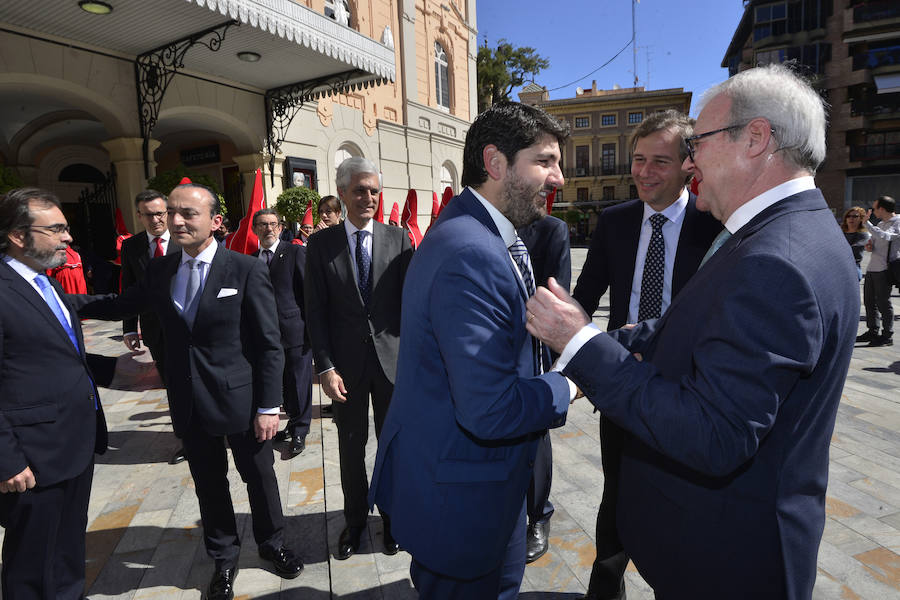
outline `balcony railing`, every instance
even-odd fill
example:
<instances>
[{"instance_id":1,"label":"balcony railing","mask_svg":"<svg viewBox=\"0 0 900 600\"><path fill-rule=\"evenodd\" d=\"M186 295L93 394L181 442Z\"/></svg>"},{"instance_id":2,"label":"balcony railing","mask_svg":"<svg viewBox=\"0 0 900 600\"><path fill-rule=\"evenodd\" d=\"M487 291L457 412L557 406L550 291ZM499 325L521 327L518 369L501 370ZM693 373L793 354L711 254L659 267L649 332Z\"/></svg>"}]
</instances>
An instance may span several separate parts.
<instances>
[{"instance_id":1,"label":"balcony railing","mask_svg":"<svg viewBox=\"0 0 900 600\"><path fill-rule=\"evenodd\" d=\"M900 17L900 5L894 0L883 0L879 1L871 1L855 6L853 10L853 18L855 23L858 23Z\"/></svg>"},{"instance_id":2,"label":"balcony railing","mask_svg":"<svg viewBox=\"0 0 900 600\"><path fill-rule=\"evenodd\" d=\"M900 143L882 143L884 144L861 145L850 146L850 161L893 160L900 159Z\"/></svg>"},{"instance_id":3,"label":"balcony railing","mask_svg":"<svg viewBox=\"0 0 900 600\"><path fill-rule=\"evenodd\" d=\"M571 167L563 169L563 174L565 178L583 177L593 177L623 175L630 175L630 164L603 167L605 166L595 165L588 167Z\"/></svg>"},{"instance_id":4,"label":"balcony railing","mask_svg":"<svg viewBox=\"0 0 900 600\"><path fill-rule=\"evenodd\" d=\"M896 65L900 65L900 44L896 44L891 46L869 50L853 56L853 70L866 69L873 69L884 66Z\"/></svg>"},{"instance_id":5,"label":"balcony railing","mask_svg":"<svg viewBox=\"0 0 900 600\"><path fill-rule=\"evenodd\" d=\"M871 116L900 113L900 93L894 93L890 94L875 94L858 98L854 98L850 100L851 110L851 116Z\"/></svg>"}]
</instances>

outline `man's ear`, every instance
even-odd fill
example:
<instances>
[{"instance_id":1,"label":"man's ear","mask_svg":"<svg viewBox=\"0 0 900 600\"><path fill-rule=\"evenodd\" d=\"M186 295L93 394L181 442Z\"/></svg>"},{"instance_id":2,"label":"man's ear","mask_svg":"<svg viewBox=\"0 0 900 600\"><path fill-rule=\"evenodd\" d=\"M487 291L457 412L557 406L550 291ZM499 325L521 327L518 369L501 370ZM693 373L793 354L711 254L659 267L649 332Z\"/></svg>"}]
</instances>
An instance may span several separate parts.
<instances>
[{"instance_id":1,"label":"man's ear","mask_svg":"<svg viewBox=\"0 0 900 600\"><path fill-rule=\"evenodd\" d=\"M25 229L16 229L8 232L7 236L9 245L15 247L20 250L24 249L26 246L26 239L27 233Z\"/></svg>"},{"instance_id":2,"label":"man's ear","mask_svg":"<svg viewBox=\"0 0 900 600\"><path fill-rule=\"evenodd\" d=\"M484 147L483 152L483 160L485 169L491 179L500 180L504 177L507 166L507 160L504 154L493 144L489 144Z\"/></svg>"},{"instance_id":3,"label":"man's ear","mask_svg":"<svg viewBox=\"0 0 900 600\"><path fill-rule=\"evenodd\" d=\"M747 125L747 129L750 141L749 153L751 157L756 157L768 151L769 144L772 139L772 128L770 122L764 118L760 117L754 119Z\"/></svg>"}]
</instances>

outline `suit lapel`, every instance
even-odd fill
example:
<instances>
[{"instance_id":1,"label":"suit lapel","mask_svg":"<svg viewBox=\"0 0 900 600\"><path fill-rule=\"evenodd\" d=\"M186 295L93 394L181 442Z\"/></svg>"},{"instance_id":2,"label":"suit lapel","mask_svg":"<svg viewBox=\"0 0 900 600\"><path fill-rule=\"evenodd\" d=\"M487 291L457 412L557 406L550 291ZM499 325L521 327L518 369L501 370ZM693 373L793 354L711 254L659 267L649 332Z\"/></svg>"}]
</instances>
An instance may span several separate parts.
<instances>
[{"instance_id":1,"label":"suit lapel","mask_svg":"<svg viewBox=\"0 0 900 600\"><path fill-rule=\"evenodd\" d=\"M387 269L389 251L387 236L386 226L373 220L372 269L372 290L374 295L378 283L381 277Z\"/></svg>"},{"instance_id":2,"label":"suit lapel","mask_svg":"<svg viewBox=\"0 0 900 600\"><path fill-rule=\"evenodd\" d=\"M202 289L199 303L194 320L194 327L202 320L205 313L215 309L214 304L217 298L218 293L230 272L231 259L228 255L228 250L223 247L218 247L209 268L209 271Z\"/></svg>"},{"instance_id":3,"label":"suit lapel","mask_svg":"<svg viewBox=\"0 0 900 600\"><path fill-rule=\"evenodd\" d=\"M334 264L339 280L343 282L348 289L348 293L354 293L359 302L360 306L364 306L352 264L352 260L345 228L342 224L339 228L335 226L333 238L328 241L331 246L331 255L336 257ZM373 235L373 249L375 240ZM352 287L353 292L349 291Z\"/></svg>"},{"instance_id":4,"label":"suit lapel","mask_svg":"<svg viewBox=\"0 0 900 600\"><path fill-rule=\"evenodd\" d=\"M39 313L43 316L48 323L68 346L73 347L70 338L42 296L22 277L10 267L2 262L2 277L6 279L10 289L18 294ZM73 323L78 317L63 299L62 307L68 311ZM80 348L84 349L80 333L80 328L72 326L79 339ZM58 285L53 286L60 298L64 298L64 293ZM56 282L50 277L51 285Z\"/></svg>"},{"instance_id":5,"label":"suit lapel","mask_svg":"<svg viewBox=\"0 0 900 600\"><path fill-rule=\"evenodd\" d=\"M140 273L144 272L150 260L149 251L149 235L146 230L136 235L140 238L137 244L138 248L138 253L137 260L140 267Z\"/></svg>"},{"instance_id":6,"label":"suit lapel","mask_svg":"<svg viewBox=\"0 0 900 600\"><path fill-rule=\"evenodd\" d=\"M625 249L624 260L616 261L614 268L619 271L619 277L622 282L627 282L627 285L611 286L611 292L613 289L618 296L616 306L624 307L624 312L621 316L623 323L628 317L631 291L634 284L634 272L643 217L644 203L638 200L630 212L626 221L626 226L620 246ZM614 256L619 248L610 248L609 256Z\"/></svg>"}]
</instances>

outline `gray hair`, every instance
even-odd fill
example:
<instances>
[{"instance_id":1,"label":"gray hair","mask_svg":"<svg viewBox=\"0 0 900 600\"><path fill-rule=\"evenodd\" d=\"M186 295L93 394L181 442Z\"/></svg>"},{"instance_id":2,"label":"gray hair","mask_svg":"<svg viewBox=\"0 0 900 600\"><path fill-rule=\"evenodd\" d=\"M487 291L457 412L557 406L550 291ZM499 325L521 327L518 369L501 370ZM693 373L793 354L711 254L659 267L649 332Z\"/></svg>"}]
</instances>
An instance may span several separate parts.
<instances>
[{"instance_id":1,"label":"gray hair","mask_svg":"<svg viewBox=\"0 0 900 600\"><path fill-rule=\"evenodd\" d=\"M275 208L262 208L253 213L251 226L255 227L257 223L257 218L266 215L274 215L281 224L282 220Z\"/></svg>"},{"instance_id":2,"label":"gray hair","mask_svg":"<svg viewBox=\"0 0 900 600\"><path fill-rule=\"evenodd\" d=\"M373 174L380 179L378 168L372 161L363 157L350 157L342 162L337 168L336 175L336 185L338 190L344 190L348 187L355 176L362 174Z\"/></svg>"},{"instance_id":3,"label":"gray hair","mask_svg":"<svg viewBox=\"0 0 900 600\"><path fill-rule=\"evenodd\" d=\"M786 161L813 174L825 159L826 104L808 82L785 66L778 64L770 64L741 72L704 93L701 100L701 107L722 93L731 100L729 124L744 125L756 118L766 118L775 131L774 136ZM731 139L738 139L741 131L731 131Z\"/></svg>"}]
</instances>

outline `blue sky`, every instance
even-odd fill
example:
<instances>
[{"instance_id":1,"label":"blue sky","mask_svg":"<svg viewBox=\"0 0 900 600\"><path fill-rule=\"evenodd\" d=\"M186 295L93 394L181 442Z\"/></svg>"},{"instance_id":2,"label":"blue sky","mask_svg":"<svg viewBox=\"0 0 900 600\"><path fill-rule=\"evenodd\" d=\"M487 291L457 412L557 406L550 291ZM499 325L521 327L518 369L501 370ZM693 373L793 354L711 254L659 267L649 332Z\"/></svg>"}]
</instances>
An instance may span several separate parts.
<instances>
[{"instance_id":1,"label":"blue sky","mask_svg":"<svg viewBox=\"0 0 900 600\"><path fill-rule=\"evenodd\" d=\"M599 89L610 89L615 84L630 88L634 83L633 54L631 45L606 67L576 82L611 58L629 42L632 32L632 0L477 0L478 45L483 45L486 37L490 47L503 37L517 46L531 46L550 61L550 67L538 76L537 83L549 89L566 86L550 93L551 99L574 98L576 87L590 88L595 78ZM742 0L641 0L636 6L638 84L648 89L681 88L693 92L692 115L696 116L695 106L700 94L710 86L727 78L727 70L719 67L743 12Z\"/></svg>"}]
</instances>

